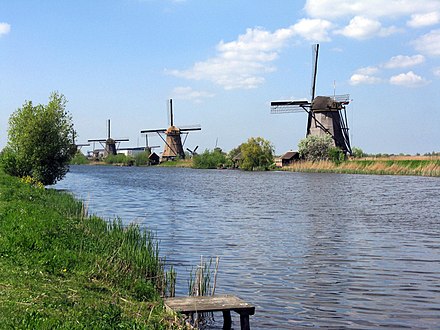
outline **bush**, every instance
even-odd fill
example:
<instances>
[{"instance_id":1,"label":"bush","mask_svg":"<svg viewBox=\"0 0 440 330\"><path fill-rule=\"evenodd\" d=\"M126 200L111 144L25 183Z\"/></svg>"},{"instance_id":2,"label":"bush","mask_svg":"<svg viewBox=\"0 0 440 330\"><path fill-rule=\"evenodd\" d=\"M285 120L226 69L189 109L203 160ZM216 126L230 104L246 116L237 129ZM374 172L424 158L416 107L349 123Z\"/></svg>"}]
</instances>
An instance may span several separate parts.
<instances>
[{"instance_id":1,"label":"bush","mask_svg":"<svg viewBox=\"0 0 440 330\"><path fill-rule=\"evenodd\" d=\"M352 150L352 154L354 158L361 158L366 156L366 155L361 148L353 147Z\"/></svg>"},{"instance_id":2,"label":"bush","mask_svg":"<svg viewBox=\"0 0 440 330\"><path fill-rule=\"evenodd\" d=\"M78 151L75 155L70 162L71 165L78 165L89 164L90 161L87 158L84 154Z\"/></svg>"},{"instance_id":3,"label":"bush","mask_svg":"<svg viewBox=\"0 0 440 330\"><path fill-rule=\"evenodd\" d=\"M240 145L239 150L240 148L241 159L239 163L239 167L244 170L248 171L261 170L269 170L272 166L274 162L274 148L270 142L260 137L255 138L250 137L247 142Z\"/></svg>"},{"instance_id":4,"label":"bush","mask_svg":"<svg viewBox=\"0 0 440 330\"><path fill-rule=\"evenodd\" d=\"M329 150L328 155L330 160L337 165L341 164L346 158L344 153L340 148L336 147L331 147Z\"/></svg>"},{"instance_id":5,"label":"bush","mask_svg":"<svg viewBox=\"0 0 440 330\"><path fill-rule=\"evenodd\" d=\"M149 157L149 153L147 152L144 152L136 154L134 158L134 162L135 166L143 166L148 165L150 164Z\"/></svg>"},{"instance_id":6,"label":"bush","mask_svg":"<svg viewBox=\"0 0 440 330\"><path fill-rule=\"evenodd\" d=\"M134 160L132 157L121 154L113 155L109 154L104 160L105 163L110 164L119 164L127 166L131 166L134 164Z\"/></svg>"},{"instance_id":7,"label":"bush","mask_svg":"<svg viewBox=\"0 0 440 330\"><path fill-rule=\"evenodd\" d=\"M330 135L320 136L309 135L304 139L300 140L298 146L298 150L301 158L310 161L314 161L329 160L329 153L330 149L334 147L334 142Z\"/></svg>"},{"instance_id":8,"label":"bush","mask_svg":"<svg viewBox=\"0 0 440 330\"><path fill-rule=\"evenodd\" d=\"M195 155L193 158L193 166L194 168L203 169L213 169L217 168L222 167L226 164L227 161L226 156L222 151L221 149L217 148L212 151L206 150L201 154L199 155Z\"/></svg>"},{"instance_id":9,"label":"bush","mask_svg":"<svg viewBox=\"0 0 440 330\"><path fill-rule=\"evenodd\" d=\"M38 105L34 106L31 101L26 101L23 106L15 111L9 118L8 141L7 146L2 154L1 161L5 172L11 175L20 177L29 176L46 185L51 185L63 178L68 171L69 162L72 157L73 125L71 117L65 109L67 101L63 95L55 92L50 96L48 105Z\"/></svg>"}]
</instances>

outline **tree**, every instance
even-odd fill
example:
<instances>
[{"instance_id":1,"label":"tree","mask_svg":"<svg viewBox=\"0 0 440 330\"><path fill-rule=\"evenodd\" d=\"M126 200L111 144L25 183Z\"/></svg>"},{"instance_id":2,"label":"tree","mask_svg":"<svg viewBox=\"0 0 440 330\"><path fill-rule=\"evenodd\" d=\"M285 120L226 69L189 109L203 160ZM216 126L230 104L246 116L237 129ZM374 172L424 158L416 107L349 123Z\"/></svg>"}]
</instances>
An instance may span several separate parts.
<instances>
[{"instance_id":1,"label":"tree","mask_svg":"<svg viewBox=\"0 0 440 330\"><path fill-rule=\"evenodd\" d=\"M29 176L45 185L51 185L63 178L68 171L69 162L74 154L72 147L73 137L74 133L72 119L70 115L66 110L67 99L56 91L50 95L48 105L37 104L35 107L31 101L26 101L21 108L17 109L9 118L8 143L2 155L2 163L5 171L9 174L20 177Z\"/></svg>"},{"instance_id":2,"label":"tree","mask_svg":"<svg viewBox=\"0 0 440 330\"><path fill-rule=\"evenodd\" d=\"M240 145L240 150L241 156L240 167L241 169L250 171L257 170L267 170L273 165L274 161L274 148L270 142L260 137L255 138L251 136L248 141Z\"/></svg>"},{"instance_id":3,"label":"tree","mask_svg":"<svg viewBox=\"0 0 440 330\"><path fill-rule=\"evenodd\" d=\"M320 136L308 135L307 137L301 140L298 145L298 150L301 158L303 158L306 160L312 161L329 160L329 152L334 145L333 140L330 135Z\"/></svg>"}]
</instances>

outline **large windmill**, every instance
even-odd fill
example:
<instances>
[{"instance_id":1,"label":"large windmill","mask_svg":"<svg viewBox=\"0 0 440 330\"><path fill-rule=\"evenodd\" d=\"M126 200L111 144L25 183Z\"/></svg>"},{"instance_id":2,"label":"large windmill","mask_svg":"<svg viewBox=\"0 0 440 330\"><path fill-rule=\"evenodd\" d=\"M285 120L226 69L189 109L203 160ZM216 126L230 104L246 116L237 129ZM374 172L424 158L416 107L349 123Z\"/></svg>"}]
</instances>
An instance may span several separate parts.
<instances>
[{"instance_id":1,"label":"large windmill","mask_svg":"<svg viewBox=\"0 0 440 330\"><path fill-rule=\"evenodd\" d=\"M200 129L202 128L198 125L182 127L178 127L174 125L173 108L172 98L169 101L169 108L170 126L166 129L163 128L159 129L152 129L142 130L141 133L157 133L165 143L164 150L162 154L161 161L173 160L178 157L184 160L185 154L183 147L186 141L186 139L190 131L202 130ZM184 141L182 143L181 135L185 135ZM165 138L161 135L165 133Z\"/></svg>"},{"instance_id":2,"label":"large windmill","mask_svg":"<svg viewBox=\"0 0 440 330\"><path fill-rule=\"evenodd\" d=\"M276 114L301 112L304 111L308 113L308 118L306 136L311 135L319 136L330 135L332 138L336 147L338 147L346 153L352 154L349 137L349 131L346 113L346 107L349 103L349 95L315 96L317 72L319 47L317 43L313 48L313 73L312 78L311 101L305 100L298 100L276 101L271 102L271 113Z\"/></svg>"},{"instance_id":3,"label":"large windmill","mask_svg":"<svg viewBox=\"0 0 440 330\"><path fill-rule=\"evenodd\" d=\"M106 157L109 155L116 155L117 153L117 146L119 146L120 142L130 141L128 140L130 139L115 139L111 138L111 131L110 120L109 118L107 124L108 134L107 139L89 139L88 142L99 142L102 146L104 149L104 157Z\"/></svg>"}]
</instances>

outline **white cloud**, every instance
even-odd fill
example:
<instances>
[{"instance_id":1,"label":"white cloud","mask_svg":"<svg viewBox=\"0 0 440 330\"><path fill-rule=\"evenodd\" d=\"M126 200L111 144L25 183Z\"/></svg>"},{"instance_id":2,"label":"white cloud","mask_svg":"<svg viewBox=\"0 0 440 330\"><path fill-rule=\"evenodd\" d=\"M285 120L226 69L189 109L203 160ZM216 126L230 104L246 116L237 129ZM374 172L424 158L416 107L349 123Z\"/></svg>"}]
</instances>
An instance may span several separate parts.
<instances>
[{"instance_id":1,"label":"white cloud","mask_svg":"<svg viewBox=\"0 0 440 330\"><path fill-rule=\"evenodd\" d=\"M203 91L197 91L193 89L190 87L177 87L173 89L172 94L172 98L177 99L194 101L196 103L201 103L204 99L213 97L215 94L209 92Z\"/></svg>"},{"instance_id":2,"label":"white cloud","mask_svg":"<svg viewBox=\"0 0 440 330\"><path fill-rule=\"evenodd\" d=\"M373 75L379 73L379 68L371 66L368 67L366 67L358 69L351 77L349 82L351 85L370 84L374 84L379 83L383 80Z\"/></svg>"},{"instance_id":3,"label":"white cloud","mask_svg":"<svg viewBox=\"0 0 440 330\"><path fill-rule=\"evenodd\" d=\"M387 62L382 66L388 69L398 68L402 68L414 66L422 63L425 61L425 57L422 55L406 56L402 55L398 55L393 57Z\"/></svg>"},{"instance_id":4,"label":"white cloud","mask_svg":"<svg viewBox=\"0 0 440 330\"><path fill-rule=\"evenodd\" d=\"M357 70L356 71L357 74L366 75L373 75L379 72L379 70L378 68L373 66L371 66L367 67L361 68Z\"/></svg>"},{"instance_id":5,"label":"white cloud","mask_svg":"<svg viewBox=\"0 0 440 330\"><path fill-rule=\"evenodd\" d=\"M408 72L393 76L389 79L390 84L408 87L414 87L423 86L429 83L427 80L411 71Z\"/></svg>"},{"instance_id":6,"label":"white cloud","mask_svg":"<svg viewBox=\"0 0 440 330\"><path fill-rule=\"evenodd\" d=\"M433 69L433 74L436 76L440 77L440 67L437 67Z\"/></svg>"},{"instance_id":7,"label":"white cloud","mask_svg":"<svg viewBox=\"0 0 440 330\"><path fill-rule=\"evenodd\" d=\"M411 19L407 22L407 25L414 28L430 26L437 24L440 22L440 12L428 12L430 13L415 14L411 15Z\"/></svg>"},{"instance_id":8,"label":"white cloud","mask_svg":"<svg viewBox=\"0 0 440 330\"><path fill-rule=\"evenodd\" d=\"M436 0L367 0L306 0L305 9L309 16L319 18L332 19L350 16L383 17L394 17L405 16L415 14L424 14L436 11L440 11L440 1Z\"/></svg>"},{"instance_id":9,"label":"white cloud","mask_svg":"<svg viewBox=\"0 0 440 330\"><path fill-rule=\"evenodd\" d=\"M5 35L9 33L11 28L10 24L2 22L0 22L0 38L3 35Z\"/></svg>"},{"instance_id":10,"label":"white cloud","mask_svg":"<svg viewBox=\"0 0 440 330\"><path fill-rule=\"evenodd\" d=\"M350 83L351 85L370 84L375 84L381 82L381 79L377 77L364 74L356 73L352 75L350 79Z\"/></svg>"},{"instance_id":11,"label":"white cloud","mask_svg":"<svg viewBox=\"0 0 440 330\"><path fill-rule=\"evenodd\" d=\"M380 22L376 20L361 16L356 16L351 19L348 25L342 29L335 31L335 34L340 34L345 36L349 38L360 39L367 39L375 36L379 36L384 37L389 35L398 31L395 27L383 28Z\"/></svg>"},{"instance_id":12,"label":"white cloud","mask_svg":"<svg viewBox=\"0 0 440 330\"><path fill-rule=\"evenodd\" d=\"M302 37L307 40L314 41L331 41L328 35L328 31L332 28L333 24L327 20L315 19L302 19L297 23L293 27L294 32Z\"/></svg>"},{"instance_id":13,"label":"white cloud","mask_svg":"<svg viewBox=\"0 0 440 330\"><path fill-rule=\"evenodd\" d=\"M438 30L433 30L426 34L413 41L413 46L414 44L415 49L422 53L433 56L440 56L440 29L436 29Z\"/></svg>"},{"instance_id":14,"label":"white cloud","mask_svg":"<svg viewBox=\"0 0 440 330\"><path fill-rule=\"evenodd\" d=\"M247 29L245 34L239 36L235 41L227 42L221 41L217 46L217 55L205 61L195 63L192 68L185 70L174 70L167 72L178 77L195 80L207 80L219 85L226 89L237 89L241 88L246 89L255 88L264 83L264 74L276 70L271 64L278 56L279 52L286 44L290 38L297 34L298 26L295 25L288 28L279 29L272 33L261 28Z\"/></svg>"}]
</instances>

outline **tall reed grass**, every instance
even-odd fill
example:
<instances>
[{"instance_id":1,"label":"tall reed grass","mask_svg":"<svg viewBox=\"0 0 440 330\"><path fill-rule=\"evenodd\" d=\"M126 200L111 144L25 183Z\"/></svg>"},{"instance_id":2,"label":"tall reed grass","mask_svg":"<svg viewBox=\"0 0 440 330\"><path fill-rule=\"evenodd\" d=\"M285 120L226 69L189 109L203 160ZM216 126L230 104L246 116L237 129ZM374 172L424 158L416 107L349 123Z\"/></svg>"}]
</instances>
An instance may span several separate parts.
<instances>
[{"instance_id":1,"label":"tall reed grass","mask_svg":"<svg viewBox=\"0 0 440 330\"><path fill-rule=\"evenodd\" d=\"M338 164L328 161L313 162L303 161L296 162L289 166L283 168L282 170L302 172L320 172L337 173L366 174L389 175L405 175L428 176L440 177L440 159L438 158L431 159L419 158L410 159L406 158L380 158L376 159L370 158L349 160Z\"/></svg>"}]
</instances>

